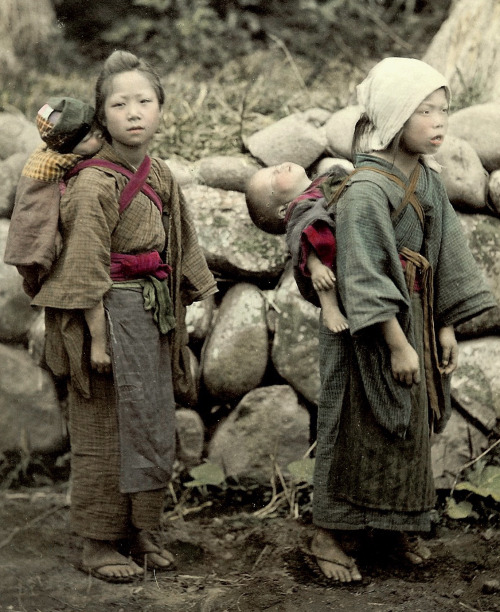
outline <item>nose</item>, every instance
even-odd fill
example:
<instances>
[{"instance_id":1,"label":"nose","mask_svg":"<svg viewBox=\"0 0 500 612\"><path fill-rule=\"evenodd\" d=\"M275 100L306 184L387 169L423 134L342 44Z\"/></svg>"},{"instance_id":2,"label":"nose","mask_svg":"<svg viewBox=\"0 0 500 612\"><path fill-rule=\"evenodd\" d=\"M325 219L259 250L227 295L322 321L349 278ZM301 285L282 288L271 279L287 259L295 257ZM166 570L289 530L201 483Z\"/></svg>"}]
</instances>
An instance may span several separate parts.
<instances>
[{"instance_id":1,"label":"nose","mask_svg":"<svg viewBox=\"0 0 500 612\"><path fill-rule=\"evenodd\" d=\"M135 119L139 117L140 115L140 108L138 104L132 103L131 103L128 108L128 118L131 119Z\"/></svg>"},{"instance_id":2,"label":"nose","mask_svg":"<svg viewBox=\"0 0 500 612\"><path fill-rule=\"evenodd\" d=\"M448 118L448 113L438 112L435 119L434 124L435 122L435 127L441 128L445 126L447 124Z\"/></svg>"}]
</instances>

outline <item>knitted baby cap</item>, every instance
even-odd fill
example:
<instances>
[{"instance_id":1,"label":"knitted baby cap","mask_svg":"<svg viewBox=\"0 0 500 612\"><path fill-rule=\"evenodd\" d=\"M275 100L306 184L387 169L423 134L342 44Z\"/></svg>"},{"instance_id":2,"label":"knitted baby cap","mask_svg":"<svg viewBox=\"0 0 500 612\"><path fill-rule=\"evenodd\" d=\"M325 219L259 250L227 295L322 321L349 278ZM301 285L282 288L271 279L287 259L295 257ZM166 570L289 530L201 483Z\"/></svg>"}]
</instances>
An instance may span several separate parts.
<instances>
[{"instance_id":1,"label":"knitted baby cap","mask_svg":"<svg viewBox=\"0 0 500 612\"><path fill-rule=\"evenodd\" d=\"M369 73L363 82L357 86L357 93L358 101L370 120L371 124L370 128L364 136L361 148L364 152L384 150L421 103L436 90L444 87L449 101L451 96L448 83L445 77L427 63L411 58L389 57L379 62Z\"/></svg>"},{"instance_id":2,"label":"knitted baby cap","mask_svg":"<svg viewBox=\"0 0 500 612\"><path fill-rule=\"evenodd\" d=\"M91 128L95 112L93 107L79 100L69 97L53 97L38 111L36 122L42 140L52 149L60 153L69 153L87 135ZM55 124L49 121L49 117L55 110L60 114Z\"/></svg>"}]
</instances>

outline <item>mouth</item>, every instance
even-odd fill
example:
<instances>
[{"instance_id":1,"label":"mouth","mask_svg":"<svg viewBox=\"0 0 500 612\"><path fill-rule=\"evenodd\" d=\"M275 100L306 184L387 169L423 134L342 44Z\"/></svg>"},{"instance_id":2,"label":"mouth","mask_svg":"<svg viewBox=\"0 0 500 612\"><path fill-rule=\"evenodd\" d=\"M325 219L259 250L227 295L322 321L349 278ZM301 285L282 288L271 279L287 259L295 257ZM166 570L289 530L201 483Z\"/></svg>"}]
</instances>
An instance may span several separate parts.
<instances>
[{"instance_id":1,"label":"mouth","mask_svg":"<svg viewBox=\"0 0 500 612\"><path fill-rule=\"evenodd\" d=\"M145 129L143 127L139 126L135 126L128 129L127 128L127 132L132 133L141 132Z\"/></svg>"},{"instance_id":2,"label":"mouth","mask_svg":"<svg viewBox=\"0 0 500 612\"><path fill-rule=\"evenodd\" d=\"M440 146L443 142L443 136L441 135L437 135L430 140L431 144Z\"/></svg>"}]
</instances>

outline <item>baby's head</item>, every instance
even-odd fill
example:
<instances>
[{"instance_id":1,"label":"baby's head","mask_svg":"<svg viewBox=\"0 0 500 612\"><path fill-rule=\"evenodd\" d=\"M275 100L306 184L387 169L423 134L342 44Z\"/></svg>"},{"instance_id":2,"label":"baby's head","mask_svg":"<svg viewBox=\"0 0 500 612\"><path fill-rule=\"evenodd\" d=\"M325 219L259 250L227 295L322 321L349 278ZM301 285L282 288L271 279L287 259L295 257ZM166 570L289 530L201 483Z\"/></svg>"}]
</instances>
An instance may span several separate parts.
<instances>
[{"instance_id":1,"label":"baby's head","mask_svg":"<svg viewBox=\"0 0 500 612\"><path fill-rule=\"evenodd\" d=\"M285 234L286 228L284 221L289 203L305 191L310 184L310 180L302 166L291 162L287 162L258 170L248 181L245 192L247 205L250 216L255 225L265 232L273 234Z\"/></svg>"},{"instance_id":2,"label":"baby's head","mask_svg":"<svg viewBox=\"0 0 500 612\"><path fill-rule=\"evenodd\" d=\"M95 112L92 106L74 98L66 97L51 98L38 112L36 120L40 136L49 148L63 154L72 153L87 156L95 154L102 147L102 136L99 130L94 129L94 118Z\"/></svg>"}]
</instances>

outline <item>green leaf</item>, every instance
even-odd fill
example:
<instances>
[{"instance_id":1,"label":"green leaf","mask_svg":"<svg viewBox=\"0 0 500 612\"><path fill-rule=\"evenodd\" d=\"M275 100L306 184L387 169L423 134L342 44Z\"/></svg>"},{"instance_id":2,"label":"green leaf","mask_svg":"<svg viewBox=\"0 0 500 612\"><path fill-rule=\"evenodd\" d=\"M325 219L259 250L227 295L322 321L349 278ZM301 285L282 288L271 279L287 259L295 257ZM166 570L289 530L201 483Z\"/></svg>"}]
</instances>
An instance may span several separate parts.
<instances>
[{"instance_id":1,"label":"green leaf","mask_svg":"<svg viewBox=\"0 0 500 612\"><path fill-rule=\"evenodd\" d=\"M213 463L207 462L191 469L188 474L195 480L184 483L186 487L207 486L211 485L221 487L225 481L225 476L224 472L220 466Z\"/></svg>"},{"instance_id":2,"label":"green leaf","mask_svg":"<svg viewBox=\"0 0 500 612\"><path fill-rule=\"evenodd\" d=\"M301 482L305 482L309 484L313 484L313 475L315 462L315 458L303 458L305 459L294 461L287 465L287 468L294 480L299 483Z\"/></svg>"},{"instance_id":3,"label":"green leaf","mask_svg":"<svg viewBox=\"0 0 500 612\"><path fill-rule=\"evenodd\" d=\"M448 516L453 519L462 519L467 518L474 515L473 507L471 503L467 501L462 501L458 503L451 497L446 498L446 507L445 511Z\"/></svg>"},{"instance_id":4,"label":"green leaf","mask_svg":"<svg viewBox=\"0 0 500 612\"><path fill-rule=\"evenodd\" d=\"M456 485L456 490L467 490L484 497L492 496L495 501L500 501L500 467L491 465L485 466L480 466L469 475L469 481L462 482Z\"/></svg>"}]
</instances>

